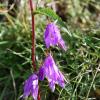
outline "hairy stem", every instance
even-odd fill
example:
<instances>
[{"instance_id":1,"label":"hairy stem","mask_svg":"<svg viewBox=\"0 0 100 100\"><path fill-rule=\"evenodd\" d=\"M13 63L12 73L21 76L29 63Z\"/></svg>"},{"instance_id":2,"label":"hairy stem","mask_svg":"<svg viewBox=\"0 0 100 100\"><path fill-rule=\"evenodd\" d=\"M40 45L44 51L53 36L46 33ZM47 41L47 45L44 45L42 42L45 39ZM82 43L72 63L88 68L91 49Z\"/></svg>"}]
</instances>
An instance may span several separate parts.
<instances>
[{"instance_id":1,"label":"hairy stem","mask_svg":"<svg viewBox=\"0 0 100 100\"><path fill-rule=\"evenodd\" d=\"M31 13L32 21L32 63L34 70L35 71L36 71L35 58L35 24L34 20L33 7L32 0L29 0L30 4Z\"/></svg>"}]
</instances>

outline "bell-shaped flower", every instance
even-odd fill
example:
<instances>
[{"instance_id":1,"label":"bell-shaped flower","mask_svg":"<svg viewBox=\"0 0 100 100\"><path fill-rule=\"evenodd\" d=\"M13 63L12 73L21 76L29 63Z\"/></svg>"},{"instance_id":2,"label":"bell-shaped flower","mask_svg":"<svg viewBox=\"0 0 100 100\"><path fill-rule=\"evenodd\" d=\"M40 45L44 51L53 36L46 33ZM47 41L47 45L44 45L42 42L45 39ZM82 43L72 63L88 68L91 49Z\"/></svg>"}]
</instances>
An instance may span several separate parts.
<instances>
[{"instance_id":1,"label":"bell-shaped flower","mask_svg":"<svg viewBox=\"0 0 100 100\"><path fill-rule=\"evenodd\" d=\"M31 94L34 99L35 100L37 100L38 92L38 87L39 89L38 82L38 76L35 74L31 75L25 82L24 87L24 92L23 97L26 98Z\"/></svg>"},{"instance_id":2,"label":"bell-shaped flower","mask_svg":"<svg viewBox=\"0 0 100 100\"><path fill-rule=\"evenodd\" d=\"M62 73L60 71L56 65L52 56L51 55L50 53L46 58L44 62L42 67L40 67L39 74L39 79L41 80L45 79L43 78L46 77L49 83L49 86L51 89L53 93L55 89L55 84L57 84L61 86L63 89L65 86L64 77Z\"/></svg>"},{"instance_id":3,"label":"bell-shaped flower","mask_svg":"<svg viewBox=\"0 0 100 100\"><path fill-rule=\"evenodd\" d=\"M44 34L44 40L47 48L50 48L48 47L57 45L66 51L67 49L67 48L64 41L61 36L60 33L60 31L57 26L53 23L49 23L46 27Z\"/></svg>"}]
</instances>

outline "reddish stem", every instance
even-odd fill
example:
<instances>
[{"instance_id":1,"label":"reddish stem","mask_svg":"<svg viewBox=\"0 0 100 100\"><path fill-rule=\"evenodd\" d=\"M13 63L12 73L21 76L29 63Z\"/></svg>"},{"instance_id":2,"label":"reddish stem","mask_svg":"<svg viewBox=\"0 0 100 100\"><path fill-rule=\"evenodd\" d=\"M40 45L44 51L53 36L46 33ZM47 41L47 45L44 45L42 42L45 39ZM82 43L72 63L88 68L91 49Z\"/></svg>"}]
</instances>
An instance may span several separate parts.
<instances>
[{"instance_id":1,"label":"reddish stem","mask_svg":"<svg viewBox=\"0 0 100 100\"><path fill-rule=\"evenodd\" d=\"M32 63L34 71L36 71L35 58L35 24L33 10L34 12L32 0L29 0L31 12L32 22ZM40 98L40 89L39 87L38 100L42 100Z\"/></svg>"},{"instance_id":2,"label":"reddish stem","mask_svg":"<svg viewBox=\"0 0 100 100\"><path fill-rule=\"evenodd\" d=\"M33 5L32 0L29 0L30 4L31 13L32 21L32 63L34 70L35 71L36 71L35 58L35 25L34 18L33 9Z\"/></svg>"}]
</instances>

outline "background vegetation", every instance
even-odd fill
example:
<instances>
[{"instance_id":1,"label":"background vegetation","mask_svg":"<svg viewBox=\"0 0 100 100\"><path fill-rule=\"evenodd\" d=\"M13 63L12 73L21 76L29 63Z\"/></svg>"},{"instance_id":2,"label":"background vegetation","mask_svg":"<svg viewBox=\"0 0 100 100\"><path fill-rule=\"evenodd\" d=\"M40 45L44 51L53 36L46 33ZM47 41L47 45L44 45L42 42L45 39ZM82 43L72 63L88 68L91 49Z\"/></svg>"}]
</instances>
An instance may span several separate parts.
<instances>
[{"instance_id":1,"label":"background vegetation","mask_svg":"<svg viewBox=\"0 0 100 100\"><path fill-rule=\"evenodd\" d=\"M36 64L38 68L45 57L45 52L46 48L44 44L43 38L43 33L48 19L52 21L58 21L57 25L58 25L61 31L61 33L65 41L68 48L67 52L64 52L60 49L56 47L57 48L52 48L52 52L54 53L54 57L60 70L63 72L66 79L69 83L66 83L66 85L65 89L61 89L58 85L56 88L56 91L53 93L51 93L47 85L47 81L46 80L44 85L41 81L40 84L42 100L100 100L100 1L98 0L53 0L45 0L44 2L41 0L39 0L35 2L38 9L36 9L35 21L36 25L35 24L36 40ZM21 6L18 12L18 17L14 18L6 13L0 13L1 14L5 16L4 20L1 20L0 25L0 100L20 100L23 93L23 83L33 71L31 61L31 24L30 13L28 4L28 0L27 1L25 0ZM46 8L51 8L54 10L53 11L49 9ZM56 13L52 12L56 10ZM37 14L37 13L41 13L42 14ZM31 97L28 99L31 100ZM39 8L42 7L42 9Z\"/></svg>"}]
</instances>

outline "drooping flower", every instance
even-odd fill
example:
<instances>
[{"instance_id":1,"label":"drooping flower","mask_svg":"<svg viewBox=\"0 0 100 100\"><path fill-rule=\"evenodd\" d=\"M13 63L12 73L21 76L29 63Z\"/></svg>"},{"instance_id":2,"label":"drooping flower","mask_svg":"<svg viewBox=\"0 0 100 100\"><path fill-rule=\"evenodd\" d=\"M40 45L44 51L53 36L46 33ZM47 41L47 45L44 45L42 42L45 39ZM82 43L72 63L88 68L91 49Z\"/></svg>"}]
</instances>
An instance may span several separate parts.
<instances>
[{"instance_id":1,"label":"drooping flower","mask_svg":"<svg viewBox=\"0 0 100 100\"><path fill-rule=\"evenodd\" d=\"M24 92L23 97L26 98L31 94L34 99L35 100L37 100L38 92L38 87L39 89L38 84L38 76L35 74L31 75L25 82L24 87Z\"/></svg>"},{"instance_id":2,"label":"drooping flower","mask_svg":"<svg viewBox=\"0 0 100 100\"><path fill-rule=\"evenodd\" d=\"M44 40L47 48L50 48L48 47L58 45L59 46L66 51L67 49L67 48L64 41L61 36L60 33L60 31L57 26L53 23L49 23L46 27L44 34Z\"/></svg>"},{"instance_id":3,"label":"drooping flower","mask_svg":"<svg viewBox=\"0 0 100 100\"><path fill-rule=\"evenodd\" d=\"M46 77L49 83L49 86L51 89L53 93L55 89L55 84L57 84L61 86L63 89L65 86L64 77L62 73L60 71L56 65L52 56L51 55L50 53L45 60L42 67L40 67L39 74L42 76L39 76L40 81L41 80L45 79L43 78Z\"/></svg>"}]
</instances>

